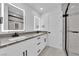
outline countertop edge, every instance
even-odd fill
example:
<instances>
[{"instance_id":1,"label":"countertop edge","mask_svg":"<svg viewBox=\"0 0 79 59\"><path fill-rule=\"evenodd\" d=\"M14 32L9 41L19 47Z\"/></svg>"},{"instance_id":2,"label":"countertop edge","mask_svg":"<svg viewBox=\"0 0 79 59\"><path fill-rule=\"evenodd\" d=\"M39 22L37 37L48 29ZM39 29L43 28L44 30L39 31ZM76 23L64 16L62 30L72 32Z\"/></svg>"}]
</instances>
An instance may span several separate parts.
<instances>
[{"instance_id":1,"label":"countertop edge","mask_svg":"<svg viewBox=\"0 0 79 59\"><path fill-rule=\"evenodd\" d=\"M40 34L36 36L30 37L29 37L26 39L14 42L4 45L0 46L0 48L2 48L15 44L28 40L33 38L43 35L48 33L42 33L44 34Z\"/></svg>"}]
</instances>

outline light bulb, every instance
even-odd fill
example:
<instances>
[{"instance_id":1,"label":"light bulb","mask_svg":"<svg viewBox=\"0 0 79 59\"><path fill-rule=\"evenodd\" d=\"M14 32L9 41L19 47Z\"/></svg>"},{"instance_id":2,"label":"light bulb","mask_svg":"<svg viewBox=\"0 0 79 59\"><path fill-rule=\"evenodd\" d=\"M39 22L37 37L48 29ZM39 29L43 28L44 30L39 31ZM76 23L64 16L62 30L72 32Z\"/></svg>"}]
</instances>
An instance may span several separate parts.
<instances>
[{"instance_id":1,"label":"light bulb","mask_svg":"<svg viewBox=\"0 0 79 59\"><path fill-rule=\"evenodd\" d=\"M40 10L43 10L43 8L40 8Z\"/></svg>"}]
</instances>

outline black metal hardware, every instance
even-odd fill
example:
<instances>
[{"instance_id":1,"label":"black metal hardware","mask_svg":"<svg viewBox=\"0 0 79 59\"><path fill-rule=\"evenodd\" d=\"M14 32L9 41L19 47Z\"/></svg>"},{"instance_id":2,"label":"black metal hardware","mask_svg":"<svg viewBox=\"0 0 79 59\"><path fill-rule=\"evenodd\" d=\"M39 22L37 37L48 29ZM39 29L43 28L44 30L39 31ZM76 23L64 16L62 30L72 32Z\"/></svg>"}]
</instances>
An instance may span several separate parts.
<instances>
[{"instance_id":1,"label":"black metal hardware","mask_svg":"<svg viewBox=\"0 0 79 59\"><path fill-rule=\"evenodd\" d=\"M68 14L64 14L63 17L68 17L70 15Z\"/></svg>"},{"instance_id":2,"label":"black metal hardware","mask_svg":"<svg viewBox=\"0 0 79 59\"><path fill-rule=\"evenodd\" d=\"M40 49L36 52L39 53L41 49Z\"/></svg>"},{"instance_id":3,"label":"black metal hardware","mask_svg":"<svg viewBox=\"0 0 79 59\"><path fill-rule=\"evenodd\" d=\"M46 42L46 38L44 38L44 42Z\"/></svg>"},{"instance_id":4,"label":"black metal hardware","mask_svg":"<svg viewBox=\"0 0 79 59\"><path fill-rule=\"evenodd\" d=\"M52 32L47 32L50 34Z\"/></svg>"},{"instance_id":5,"label":"black metal hardware","mask_svg":"<svg viewBox=\"0 0 79 59\"><path fill-rule=\"evenodd\" d=\"M27 56L27 51L26 49L23 53L23 56Z\"/></svg>"},{"instance_id":6,"label":"black metal hardware","mask_svg":"<svg viewBox=\"0 0 79 59\"><path fill-rule=\"evenodd\" d=\"M27 55L27 50L25 51L26 53L26 57Z\"/></svg>"},{"instance_id":7,"label":"black metal hardware","mask_svg":"<svg viewBox=\"0 0 79 59\"><path fill-rule=\"evenodd\" d=\"M18 37L20 35L17 33L15 33L11 36L14 37Z\"/></svg>"},{"instance_id":8,"label":"black metal hardware","mask_svg":"<svg viewBox=\"0 0 79 59\"><path fill-rule=\"evenodd\" d=\"M25 52L23 52L23 56L25 56Z\"/></svg>"},{"instance_id":9,"label":"black metal hardware","mask_svg":"<svg viewBox=\"0 0 79 59\"><path fill-rule=\"evenodd\" d=\"M69 32L75 33L79 33L78 31L71 31Z\"/></svg>"},{"instance_id":10,"label":"black metal hardware","mask_svg":"<svg viewBox=\"0 0 79 59\"><path fill-rule=\"evenodd\" d=\"M40 33L40 31L37 31L37 33Z\"/></svg>"},{"instance_id":11,"label":"black metal hardware","mask_svg":"<svg viewBox=\"0 0 79 59\"><path fill-rule=\"evenodd\" d=\"M68 3L65 13L66 14L62 16L65 17L65 48L66 54L68 57L67 45L67 18L69 14L67 14L69 6L70 6L70 3Z\"/></svg>"},{"instance_id":12,"label":"black metal hardware","mask_svg":"<svg viewBox=\"0 0 79 59\"><path fill-rule=\"evenodd\" d=\"M38 45L42 44L40 43L40 42L36 44Z\"/></svg>"},{"instance_id":13,"label":"black metal hardware","mask_svg":"<svg viewBox=\"0 0 79 59\"><path fill-rule=\"evenodd\" d=\"M40 37L36 38L39 39L40 39Z\"/></svg>"}]
</instances>

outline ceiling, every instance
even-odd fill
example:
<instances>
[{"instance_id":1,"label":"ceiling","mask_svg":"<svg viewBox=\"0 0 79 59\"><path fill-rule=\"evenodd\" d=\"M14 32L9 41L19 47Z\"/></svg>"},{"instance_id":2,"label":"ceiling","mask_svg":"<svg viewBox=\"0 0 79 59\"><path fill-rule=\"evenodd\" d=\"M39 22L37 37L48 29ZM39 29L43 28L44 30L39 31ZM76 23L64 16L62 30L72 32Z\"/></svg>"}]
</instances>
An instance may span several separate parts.
<instances>
[{"instance_id":1,"label":"ceiling","mask_svg":"<svg viewBox=\"0 0 79 59\"><path fill-rule=\"evenodd\" d=\"M59 3L26 3L26 5L27 5L34 9L39 13L42 14L53 11L54 9L55 11L55 8L59 5L61 4ZM42 10L41 11L41 9L42 9Z\"/></svg>"}]
</instances>

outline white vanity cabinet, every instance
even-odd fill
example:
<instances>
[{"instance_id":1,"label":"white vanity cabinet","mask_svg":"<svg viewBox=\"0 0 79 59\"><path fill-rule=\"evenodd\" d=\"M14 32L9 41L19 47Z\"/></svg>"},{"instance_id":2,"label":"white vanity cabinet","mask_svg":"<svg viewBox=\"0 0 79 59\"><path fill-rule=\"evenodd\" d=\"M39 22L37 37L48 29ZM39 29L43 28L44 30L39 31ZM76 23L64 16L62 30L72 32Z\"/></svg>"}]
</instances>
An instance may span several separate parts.
<instances>
[{"instance_id":1,"label":"white vanity cabinet","mask_svg":"<svg viewBox=\"0 0 79 59\"><path fill-rule=\"evenodd\" d=\"M27 54L27 50L29 50L29 44L31 40L28 40L24 41L17 43L14 44L6 47L0 48L0 56L3 56L1 55L6 56L26 56Z\"/></svg>"},{"instance_id":2,"label":"white vanity cabinet","mask_svg":"<svg viewBox=\"0 0 79 59\"><path fill-rule=\"evenodd\" d=\"M27 51L27 56L35 56L39 55L46 46L47 40L47 36L45 36L48 34L46 34L44 35L43 35L33 38L30 40L29 41L29 47Z\"/></svg>"},{"instance_id":3,"label":"white vanity cabinet","mask_svg":"<svg viewBox=\"0 0 79 59\"><path fill-rule=\"evenodd\" d=\"M47 38L46 34L44 35L38 36L24 41L17 43L14 44L3 48L0 48L0 56L36 56L40 54L41 52L45 47L47 42L47 39L46 36Z\"/></svg>"},{"instance_id":4,"label":"white vanity cabinet","mask_svg":"<svg viewBox=\"0 0 79 59\"><path fill-rule=\"evenodd\" d=\"M40 42L39 46L36 47L38 47L38 51L37 51L39 56L40 52L41 53L46 46L47 42L47 36L46 35L42 35L42 37L41 35L38 43Z\"/></svg>"},{"instance_id":5,"label":"white vanity cabinet","mask_svg":"<svg viewBox=\"0 0 79 59\"><path fill-rule=\"evenodd\" d=\"M0 56L20 56L22 54L20 52L21 48L19 46L15 44L16 45L13 45L6 47L0 49Z\"/></svg>"},{"instance_id":6,"label":"white vanity cabinet","mask_svg":"<svg viewBox=\"0 0 79 59\"><path fill-rule=\"evenodd\" d=\"M21 56L22 54L22 50L21 52L22 48L20 44L16 44L2 48L0 48L0 56Z\"/></svg>"}]
</instances>

